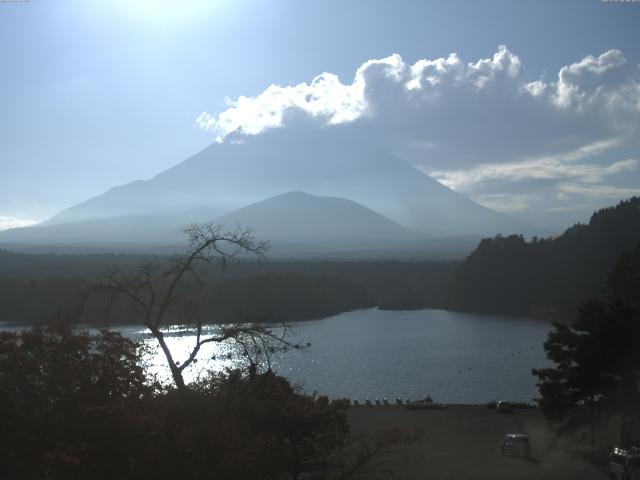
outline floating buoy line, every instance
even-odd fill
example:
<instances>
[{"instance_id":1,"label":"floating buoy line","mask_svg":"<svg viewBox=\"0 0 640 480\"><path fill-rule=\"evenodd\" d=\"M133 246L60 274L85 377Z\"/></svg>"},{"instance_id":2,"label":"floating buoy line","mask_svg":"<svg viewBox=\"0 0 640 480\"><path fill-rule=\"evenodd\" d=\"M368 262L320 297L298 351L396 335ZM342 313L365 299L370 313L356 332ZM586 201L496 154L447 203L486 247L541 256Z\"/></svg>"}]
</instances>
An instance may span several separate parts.
<instances>
[{"instance_id":1,"label":"floating buoy line","mask_svg":"<svg viewBox=\"0 0 640 480\"><path fill-rule=\"evenodd\" d=\"M532 345L523 348L517 351L510 352L495 358L484 363L479 363L475 368L477 370L500 363L523 354L524 353L535 350L537 346ZM470 366L459 370L457 372L458 375L474 371L474 368L475 367Z\"/></svg>"}]
</instances>

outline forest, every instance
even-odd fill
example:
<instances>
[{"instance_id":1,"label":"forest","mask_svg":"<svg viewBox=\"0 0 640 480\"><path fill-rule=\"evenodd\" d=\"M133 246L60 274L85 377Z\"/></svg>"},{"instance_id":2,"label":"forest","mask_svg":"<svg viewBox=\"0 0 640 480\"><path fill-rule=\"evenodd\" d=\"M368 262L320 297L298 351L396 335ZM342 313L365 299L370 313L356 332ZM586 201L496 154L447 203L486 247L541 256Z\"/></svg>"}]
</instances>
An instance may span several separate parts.
<instances>
[{"instance_id":1,"label":"forest","mask_svg":"<svg viewBox=\"0 0 640 480\"><path fill-rule=\"evenodd\" d=\"M444 307L452 305L451 284L456 265L452 262L438 262L358 261L260 262L241 260L221 270L215 264L206 269L207 287L200 293L203 313L212 322L225 322L251 319L276 322L319 318L349 310L379 306L386 308L421 308L425 306ZM0 255L0 301L4 321L35 324L70 319L80 299L80 291L106 271L115 268L130 269L145 261L147 257L134 255L29 255L2 251ZM126 310L123 317L115 314L107 320L105 310L99 303L89 307L90 314L83 320L102 325L109 322L136 323Z\"/></svg>"},{"instance_id":2,"label":"forest","mask_svg":"<svg viewBox=\"0 0 640 480\"><path fill-rule=\"evenodd\" d=\"M592 216L588 224L577 224L555 238L525 240L521 235L500 236L482 240L472 254L462 263L455 276L455 304L458 309L480 312L493 312L525 315L536 314L551 316L558 318L571 318L581 302L587 299L600 296L605 292L608 276L622 255L634 251L640 243L640 197L633 197L614 206L597 211Z\"/></svg>"},{"instance_id":3,"label":"forest","mask_svg":"<svg viewBox=\"0 0 640 480\"><path fill-rule=\"evenodd\" d=\"M205 272L207 286L199 294L204 316L211 322L260 321L279 322L319 318L358 308L408 309L437 308L501 314L545 316L558 320L572 318L579 304L586 299L601 296L606 288L608 275L625 252L632 252L640 243L640 198L635 197L595 212L587 224L576 224L557 237L525 239L522 235L500 235L482 240L474 251L463 261L328 261L318 260L300 261L268 260L258 262L243 258L222 269L214 263ZM107 254L80 255L28 254L0 251L0 303L3 313L2 321L35 324L74 320L73 316L81 291L110 269L131 269L150 258L142 255ZM108 319L102 304L93 302L82 321L96 324L115 323L136 323L135 312L116 308Z\"/></svg>"}]
</instances>

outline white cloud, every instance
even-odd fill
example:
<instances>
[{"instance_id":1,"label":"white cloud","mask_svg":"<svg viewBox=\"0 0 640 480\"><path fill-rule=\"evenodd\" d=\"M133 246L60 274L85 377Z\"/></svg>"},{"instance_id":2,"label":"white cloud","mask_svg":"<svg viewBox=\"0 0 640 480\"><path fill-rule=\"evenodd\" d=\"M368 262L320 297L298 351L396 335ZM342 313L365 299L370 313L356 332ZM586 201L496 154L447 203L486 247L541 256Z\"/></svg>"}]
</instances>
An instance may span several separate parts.
<instances>
[{"instance_id":1,"label":"white cloud","mask_svg":"<svg viewBox=\"0 0 640 480\"><path fill-rule=\"evenodd\" d=\"M351 122L364 116L373 109L375 113L382 115L387 113L382 107L399 104L428 107L429 100L435 99L446 93L451 86L476 92L484 90L504 78L516 79L521 73L521 60L502 45L491 59L482 59L465 66L456 54L451 54L447 59L420 60L411 66L407 65L397 53L382 59L368 60L357 69L352 84L343 84L336 75L329 73L320 74L310 83L301 83L295 86L284 86L272 85L256 97L241 96L236 100L227 100L227 109L217 115L204 112L195 120L200 127L216 132L219 140L232 133L257 134L269 128L282 127L287 110L300 110L314 117L320 117L330 124Z\"/></svg>"},{"instance_id":2,"label":"white cloud","mask_svg":"<svg viewBox=\"0 0 640 480\"><path fill-rule=\"evenodd\" d=\"M479 203L491 209L505 213L517 213L529 209L532 204L540 200L538 195L534 194L509 194L500 193L496 194L485 194L477 195L474 199Z\"/></svg>"},{"instance_id":3,"label":"white cloud","mask_svg":"<svg viewBox=\"0 0 640 480\"><path fill-rule=\"evenodd\" d=\"M9 229L14 228L31 226L39 222L38 221L25 219L21 219L9 216L0 216L0 231Z\"/></svg>"},{"instance_id":4,"label":"white cloud","mask_svg":"<svg viewBox=\"0 0 640 480\"><path fill-rule=\"evenodd\" d=\"M468 129L465 124L485 129L480 120L489 121L491 128L517 123L524 127L536 125L525 120L532 114L535 120L547 116L554 126L563 125L565 130L556 130L550 137L556 139L575 132L567 131L573 121L580 120L578 114L592 113L590 120L603 126L610 110L627 110L637 115L640 109L640 78L638 68L627 64L620 50L610 50L597 57L590 56L560 69L557 81L547 83L540 79L531 81L525 73L520 58L502 45L492 57L465 64L454 52L445 58L419 60L412 65L406 64L398 54L381 59L367 61L358 68L351 83L342 83L336 75L329 73L320 74L310 82L291 86L272 85L255 97L240 96L237 100L228 100L224 111L216 115L203 112L197 120L198 126L215 132L220 141L233 132L248 135L258 134L269 128L281 127L286 124L287 110L298 110L329 124L349 123L362 118L372 119L371 127L386 127L396 123L414 140L438 141L443 129L456 129L463 133ZM533 138L537 136L536 132L519 132ZM500 132L494 131L491 140L497 140ZM468 143L462 135L456 139ZM421 119L423 125L415 125Z\"/></svg>"},{"instance_id":5,"label":"white cloud","mask_svg":"<svg viewBox=\"0 0 640 480\"><path fill-rule=\"evenodd\" d=\"M640 195L640 188L632 188L618 187L607 185L568 183L558 183L558 199L565 200L571 197L587 197L606 200L617 200L617 199Z\"/></svg>"},{"instance_id":6,"label":"white cloud","mask_svg":"<svg viewBox=\"0 0 640 480\"><path fill-rule=\"evenodd\" d=\"M609 103L621 93L620 84L627 79L619 75L621 67L625 66L626 61L622 53L618 50L610 50L597 57L590 55L579 62L563 67L559 73L554 95L556 103L561 106L566 107L576 103L580 109L587 104L594 102L600 97L605 97L605 104Z\"/></svg>"},{"instance_id":7,"label":"white cloud","mask_svg":"<svg viewBox=\"0 0 640 480\"><path fill-rule=\"evenodd\" d=\"M272 85L256 98L241 96L236 100L227 100L228 109L215 117L204 111L196 120L199 127L216 132L219 142L232 132L250 135L258 134L269 128L279 127L283 125L287 110L295 109L303 111L314 117L323 117L329 124L334 124L353 121L364 113L365 108L364 95L364 83L361 79L350 86L342 84L335 74L324 73L314 78L310 84L304 83L291 87Z\"/></svg>"},{"instance_id":8,"label":"white cloud","mask_svg":"<svg viewBox=\"0 0 640 480\"><path fill-rule=\"evenodd\" d=\"M202 113L196 122L199 126L213 132L218 141L241 141L272 128L321 128L325 125L347 126L372 142L379 143L443 183L489 205L499 204L502 195L520 195L508 209L520 210L539 182L544 182L544 193L552 203L562 192L554 185L581 185L582 196L604 197L604 192L628 193L633 190L610 184L622 173L634 174L640 179L637 152L640 145L640 68L627 62L620 50L609 50L597 56L591 55L561 68L552 80L532 77L519 57L503 45L491 57L465 63L455 52L443 58L423 59L409 65L397 54L363 63L357 70L351 82L343 83L335 74L323 73L310 82L291 86L272 85L255 97L244 96L228 101L225 110L217 114ZM523 190L514 193L512 184Z\"/></svg>"},{"instance_id":9,"label":"white cloud","mask_svg":"<svg viewBox=\"0 0 640 480\"><path fill-rule=\"evenodd\" d=\"M478 184L490 181L506 181L519 182L529 180L549 180L572 179L590 183L600 183L607 177L621 173L636 170L640 164L640 159L631 158L617 161L608 164L594 163L575 163L577 161L598 155L620 144L616 138L611 140L592 143L568 152L537 158L530 158L520 161L507 163L481 164L469 169L437 171L424 171L429 175L446 185L455 190L465 192L473 191Z\"/></svg>"}]
</instances>

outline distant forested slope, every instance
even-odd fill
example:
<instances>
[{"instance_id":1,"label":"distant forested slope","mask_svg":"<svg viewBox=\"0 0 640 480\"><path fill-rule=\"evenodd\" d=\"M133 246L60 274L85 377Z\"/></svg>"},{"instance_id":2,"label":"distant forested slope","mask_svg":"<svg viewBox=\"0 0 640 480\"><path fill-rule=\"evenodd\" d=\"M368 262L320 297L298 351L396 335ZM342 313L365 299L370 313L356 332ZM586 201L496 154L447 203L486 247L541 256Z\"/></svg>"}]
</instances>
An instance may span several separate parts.
<instances>
[{"instance_id":1,"label":"distant forested slope","mask_svg":"<svg viewBox=\"0 0 640 480\"><path fill-rule=\"evenodd\" d=\"M262 320L269 321L302 320L322 317L354 309L381 306L389 308L420 308L426 306L451 306L452 279L457 263L436 262L360 261L269 261L262 263L242 261L221 272L216 266L206 271L207 287L201 290L185 282L185 294L193 296L201 307L203 316L210 321L225 321ZM80 301L79 291L106 271L115 268L127 270L150 258L140 255L41 255L18 254L0 250L0 322L39 323L57 322L69 319ZM79 321L86 323L137 323L136 313L117 305L108 320L104 301L96 299Z\"/></svg>"},{"instance_id":2,"label":"distant forested slope","mask_svg":"<svg viewBox=\"0 0 640 480\"><path fill-rule=\"evenodd\" d=\"M634 251L622 254L608 279L608 290L618 299L640 312L640 242L636 247Z\"/></svg>"},{"instance_id":3,"label":"distant forested slope","mask_svg":"<svg viewBox=\"0 0 640 480\"><path fill-rule=\"evenodd\" d=\"M633 251L640 242L640 197L634 197L613 207L602 209L593 214L588 224L578 224L570 228L557 238L524 240L522 236L499 236L489 239L484 239L460 267L456 275L456 306L466 310L522 314L538 313L560 315L573 315L578 304L588 298L601 296L606 287L608 276L623 253Z\"/></svg>"},{"instance_id":4,"label":"distant forested slope","mask_svg":"<svg viewBox=\"0 0 640 480\"><path fill-rule=\"evenodd\" d=\"M589 298L603 296L609 279L617 282L616 291L623 291L626 281L631 292L636 292L634 277L627 281L623 271L639 271L632 268L614 273L616 266L640 261L640 198L634 197L615 206L595 212L587 225L577 224L557 238L524 240L520 235L500 236L483 240L464 262L333 261L269 261L265 263L242 261L223 271L213 267L206 272L207 288L197 292L185 283L185 294L196 295L205 316L212 321L273 320L300 320L322 317L357 308L414 309L428 307L520 315L539 314L572 318L578 305ZM79 301L78 291L110 268L129 269L149 258L141 255L29 255L0 251L0 321L35 323L58 321L69 318ZM104 303L97 302L81 322L102 323L106 321ZM118 309L109 321L120 323L134 323L138 320L133 312Z\"/></svg>"}]
</instances>

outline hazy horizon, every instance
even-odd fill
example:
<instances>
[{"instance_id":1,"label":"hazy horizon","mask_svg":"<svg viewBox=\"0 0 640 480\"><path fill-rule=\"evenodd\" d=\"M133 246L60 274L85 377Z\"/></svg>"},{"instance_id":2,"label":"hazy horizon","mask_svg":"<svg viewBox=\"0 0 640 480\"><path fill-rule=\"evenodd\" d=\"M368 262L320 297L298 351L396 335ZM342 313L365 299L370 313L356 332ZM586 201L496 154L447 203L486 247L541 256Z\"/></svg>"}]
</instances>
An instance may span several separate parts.
<instances>
[{"instance_id":1,"label":"hazy horizon","mask_svg":"<svg viewBox=\"0 0 640 480\"><path fill-rule=\"evenodd\" d=\"M438 2L409 2L398 8L382 2L374 4L327 2L311 12L291 2L135 2L82 2L71 0L53 5L38 1L0 4L3 63L8 73L0 79L2 142L0 172L0 229L29 225L116 187L161 174L214 142L243 142L276 128L292 138L302 133L314 139L328 128L351 132L481 205L540 226L564 227L588 219L592 211L640 193L640 159L638 137L640 122L640 7L629 2L540 2L524 4L497 1L443 5Z\"/></svg>"}]
</instances>

